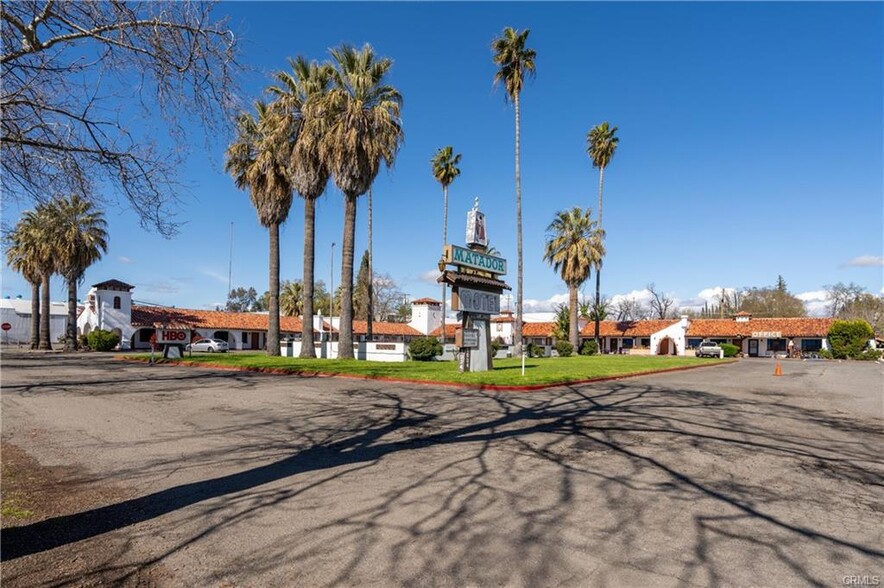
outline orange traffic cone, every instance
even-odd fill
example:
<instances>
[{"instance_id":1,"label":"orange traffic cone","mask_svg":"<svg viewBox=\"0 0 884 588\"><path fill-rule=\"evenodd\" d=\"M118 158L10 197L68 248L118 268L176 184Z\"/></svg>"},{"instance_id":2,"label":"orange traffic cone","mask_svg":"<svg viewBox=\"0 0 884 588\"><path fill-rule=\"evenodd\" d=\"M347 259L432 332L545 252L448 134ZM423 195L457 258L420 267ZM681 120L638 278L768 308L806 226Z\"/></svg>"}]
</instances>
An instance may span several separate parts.
<instances>
[{"instance_id":1,"label":"orange traffic cone","mask_svg":"<svg viewBox=\"0 0 884 588\"><path fill-rule=\"evenodd\" d=\"M783 375L779 359L777 359L774 374L774 376L781 376Z\"/></svg>"}]
</instances>

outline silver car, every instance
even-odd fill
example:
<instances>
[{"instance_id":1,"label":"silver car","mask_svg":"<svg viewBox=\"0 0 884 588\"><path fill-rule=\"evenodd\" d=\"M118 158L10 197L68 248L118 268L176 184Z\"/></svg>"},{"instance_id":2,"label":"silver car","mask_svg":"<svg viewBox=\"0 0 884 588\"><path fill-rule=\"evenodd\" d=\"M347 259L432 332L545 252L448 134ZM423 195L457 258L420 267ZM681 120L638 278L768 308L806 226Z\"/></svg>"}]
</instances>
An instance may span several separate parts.
<instances>
[{"instance_id":1,"label":"silver car","mask_svg":"<svg viewBox=\"0 0 884 588\"><path fill-rule=\"evenodd\" d=\"M219 339L209 338L205 338L197 341L186 346L186 351L209 352L207 353L222 352L226 352L229 350L229 346L227 342Z\"/></svg>"}]
</instances>

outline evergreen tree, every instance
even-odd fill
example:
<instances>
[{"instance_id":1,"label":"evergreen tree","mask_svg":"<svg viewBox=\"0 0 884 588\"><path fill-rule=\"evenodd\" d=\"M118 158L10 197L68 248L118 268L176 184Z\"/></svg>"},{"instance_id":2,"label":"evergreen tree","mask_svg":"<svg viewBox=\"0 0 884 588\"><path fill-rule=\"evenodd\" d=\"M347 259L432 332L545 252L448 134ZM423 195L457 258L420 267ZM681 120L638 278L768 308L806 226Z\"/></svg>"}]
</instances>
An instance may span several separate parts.
<instances>
[{"instance_id":1,"label":"evergreen tree","mask_svg":"<svg viewBox=\"0 0 884 588\"><path fill-rule=\"evenodd\" d=\"M363 254L353 291L353 298L354 320L366 321L368 319L369 307L369 284L370 286L369 252L366 250Z\"/></svg>"}]
</instances>

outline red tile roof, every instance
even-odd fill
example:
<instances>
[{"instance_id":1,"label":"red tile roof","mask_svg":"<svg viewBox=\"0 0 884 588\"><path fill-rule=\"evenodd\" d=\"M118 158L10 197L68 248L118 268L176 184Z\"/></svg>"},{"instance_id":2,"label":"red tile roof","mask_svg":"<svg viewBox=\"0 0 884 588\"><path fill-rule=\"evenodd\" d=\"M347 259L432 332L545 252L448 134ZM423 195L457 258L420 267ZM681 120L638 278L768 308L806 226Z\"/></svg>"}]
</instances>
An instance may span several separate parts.
<instances>
[{"instance_id":1,"label":"red tile roof","mask_svg":"<svg viewBox=\"0 0 884 588\"><path fill-rule=\"evenodd\" d=\"M442 305L441 301L438 301L431 298L423 298L412 301L411 305L420 304L429 304Z\"/></svg>"},{"instance_id":2,"label":"red tile roof","mask_svg":"<svg viewBox=\"0 0 884 588\"><path fill-rule=\"evenodd\" d=\"M693 337L751 337L752 332L780 332L783 337L825 337L835 319L831 318L816 318L799 317L795 318L753 318L747 321L737 322L731 319L692 319L686 335Z\"/></svg>"},{"instance_id":3,"label":"red tile roof","mask_svg":"<svg viewBox=\"0 0 884 588\"><path fill-rule=\"evenodd\" d=\"M500 316L491 318L489 322L496 323L512 323L516 320L510 315L507 316Z\"/></svg>"},{"instance_id":4,"label":"red tile roof","mask_svg":"<svg viewBox=\"0 0 884 588\"><path fill-rule=\"evenodd\" d=\"M461 325L458 323L446 323L445 328L446 338L453 338L455 335L455 330ZM441 333L441 325L440 327L431 332L429 336L434 337L439 337Z\"/></svg>"},{"instance_id":5,"label":"red tile roof","mask_svg":"<svg viewBox=\"0 0 884 588\"><path fill-rule=\"evenodd\" d=\"M201 328L207 329L226 330L232 329L250 331L267 331L269 324L269 315L262 313L244 313L161 307L153 307L133 305L132 310L132 326L139 327ZM302 331L302 321L297 317L291 317L281 316L280 321L280 331L287 333L297 333Z\"/></svg>"},{"instance_id":6,"label":"red tile roof","mask_svg":"<svg viewBox=\"0 0 884 588\"><path fill-rule=\"evenodd\" d=\"M522 334L526 337L553 337L552 332L555 330L556 324L552 322L537 322L535 323L523 323Z\"/></svg>"},{"instance_id":7,"label":"red tile roof","mask_svg":"<svg viewBox=\"0 0 884 588\"><path fill-rule=\"evenodd\" d=\"M422 333L404 323L378 322L372 322L372 331L374 335L411 336L422 336ZM356 335L362 335L367 334L367 321L361 321L353 320L353 333Z\"/></svg>"},{"instance_id":8,"label":"red tile roof","mask_svg":"<svg viewBox=\"0 0 884 588\"><path fill-rule=\"evenodd\" d=\"M647 337L668 327L678 322L675 318L666 320L617 321L601 321L599 332L601 337ZM594 322L590 320L579 333L584 337L590 337L594 336L595 330Z\"/></svg>"},{"instance_id":9,"label":"red tile roof","mask_svg":"<svg viewBox=\"0 0 884 588\"><path fill-rule=\"evenodd\" d=\"M116 279L113 279L91 285L97 289L130 291L135 287L131 285Z\"/></svg>"}]
</instances>

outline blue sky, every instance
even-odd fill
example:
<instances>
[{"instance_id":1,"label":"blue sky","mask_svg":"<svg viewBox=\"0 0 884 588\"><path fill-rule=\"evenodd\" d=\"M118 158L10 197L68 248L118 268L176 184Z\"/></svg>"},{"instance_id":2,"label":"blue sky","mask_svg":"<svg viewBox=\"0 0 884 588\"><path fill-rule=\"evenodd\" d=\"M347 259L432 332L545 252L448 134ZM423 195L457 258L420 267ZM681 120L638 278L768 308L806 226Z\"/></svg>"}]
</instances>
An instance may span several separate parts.
<instances>
[{"instance_id":1,"label":"blue sky","mask_svg":"<svg viewBox=\"0 0 884 588\"><path fill-rule=\"evenodd\" d=\"M815 304L825 283L854 282L878 294L884 285L884 139L882 73L884 69L884 6L880 3L298 3L221 3L242 43L244 101L260 97L272 74L297 54L324 60L331 45L368 43L395 61L390 80L403 93L405 141L392 172L382 171L374 185L375 268L391 275L411 298L441 295L432 275L441 249L442 195L428 164L436 148L449 144L462 154L462 174L450 187L449 240L462 242L466 212L477 195L487 218L490 240L512 264L508 282L515 284L515 194L513 174L513 109L494 88L490 44L503 27L530 28L529 45L537 51L537 76L522 93L522 173L526 311L547 310L552 301L566 301L564 284L541 259L546 227L556 211L576 205L597 208L598 173L585 154L587 130L605 120L619 127L620 148L606 172L604 221L608 238L601 290L609 296L639 293L650 281L685 305L700 303L713 287L771 286L781 273L792 291ZM224 303L227 288L230 223L234 223L233 285L267 289L267 237L247 199L223 172L223 140L206 151L197 131L194 152L181 175L190 187L177 213L187 223L172 241L142 230L125 207L109 208L110 252L86 274L86 285L114 277L135 284L134 299L197 309ZM317 277L329 282L331 242L337 243L334 282L339 284L343 199L332 183L317 206ZM282 279L302 276L303 204L297 199L282 233ZM3 267L3 296L29 293L22 279ZM366 201L359 199L356 260L366 246ZM14 222L20 207L4 200L4 222ZM52 288L56 299L64 298L61 282Z\"/></svg>"}]
</instances>

